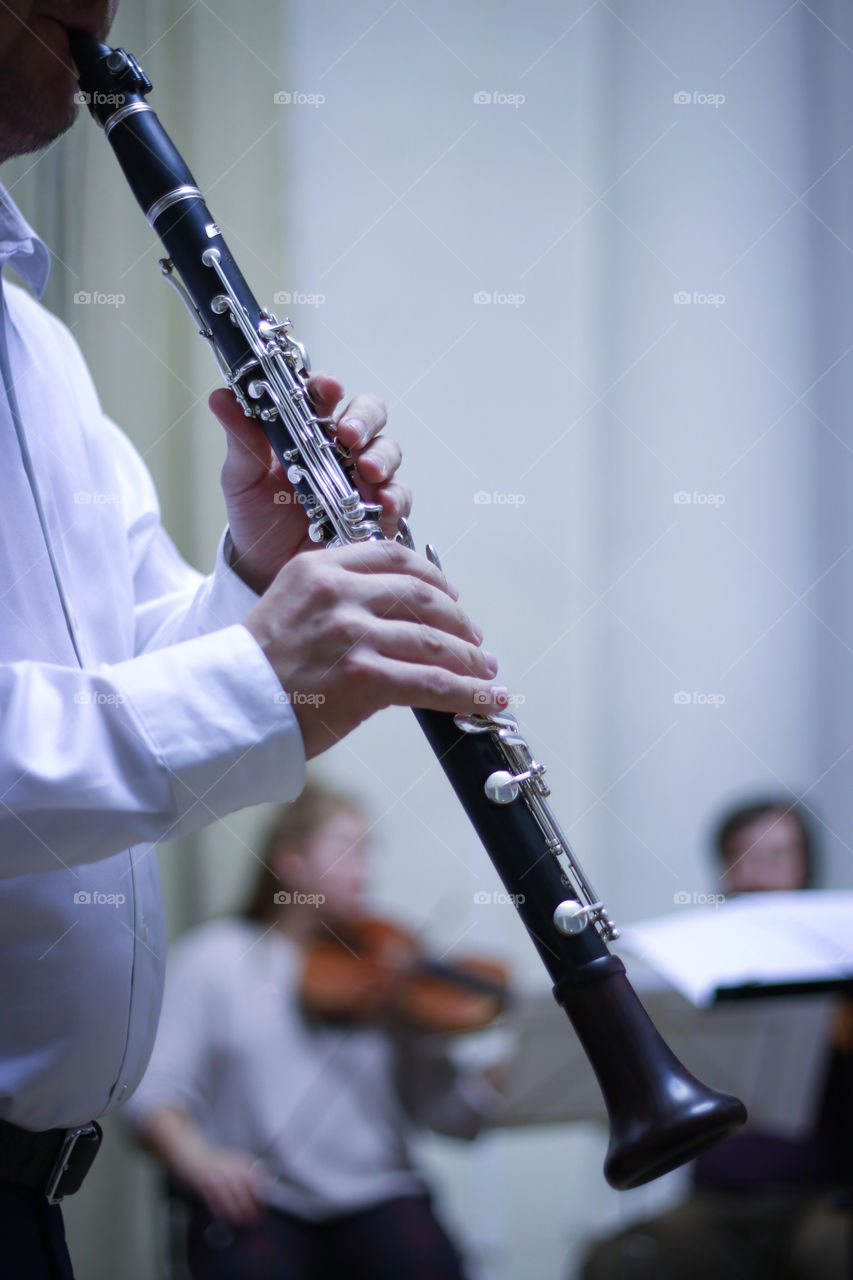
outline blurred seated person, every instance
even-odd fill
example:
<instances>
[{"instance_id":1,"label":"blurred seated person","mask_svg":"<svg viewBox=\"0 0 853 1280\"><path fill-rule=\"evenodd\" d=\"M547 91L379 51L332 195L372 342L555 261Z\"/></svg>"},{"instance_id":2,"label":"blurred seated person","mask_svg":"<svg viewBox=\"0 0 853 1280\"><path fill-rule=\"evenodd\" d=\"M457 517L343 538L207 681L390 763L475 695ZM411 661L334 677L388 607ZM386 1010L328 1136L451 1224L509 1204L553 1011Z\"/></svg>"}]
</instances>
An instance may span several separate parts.
<instances>
[{"instance_id":1,"label":"blurred seated person","mask_svg":"<svg viewBox=\"0 0 853 1280\"><path fill-rule=\"evenodd\" d=\"M212 921L188 933L170 953L163 1012L149 1069L126 1113L141 1143L158 1156L193 1204L188 1231L188 1266L194 1280L427 1280L460 1280L464 1273L459 1253L432 1211L427 1185L412 1160L409 1135L419 1126L471 1140L498 1096L482 1072L457 1072L447 1055L445 1037L422 1033L383 1003L383 978L370 978L369 1017L330 1020L307 1009L302 974L316 938L344 937L341 952L359 980L368 963L354 957L346 930L361 917L368 858L368 824L355 801L311 783L296 801L278 812L266 842L262 869L243 916Z\"/></svg>"},{"instance_id":2,"label":"blurred seated person","mask_svg":"<svg viewBox=\"0 0 853 1280\"><path fill-rule=\"evenodd\" d=\"M814 1130L800 1142L749 1128L699 1157L692 1166L692 1194L675 1209L634 1225L599 1243L589 1252L581 1272L583 1280L762 1280L838 1280L851 1274L847 1260L850 1217L833 1206L833 1193L853 1183L853 1057L851 1053L849 1005L844 1004L837 1016L825 1083ZM723 888L727 896L749 892L805 890L813 885L814 855L807 819L796 805L780 799L756 803L729 813L718 825L714 842Z\"/></svg>"}]
</instances>

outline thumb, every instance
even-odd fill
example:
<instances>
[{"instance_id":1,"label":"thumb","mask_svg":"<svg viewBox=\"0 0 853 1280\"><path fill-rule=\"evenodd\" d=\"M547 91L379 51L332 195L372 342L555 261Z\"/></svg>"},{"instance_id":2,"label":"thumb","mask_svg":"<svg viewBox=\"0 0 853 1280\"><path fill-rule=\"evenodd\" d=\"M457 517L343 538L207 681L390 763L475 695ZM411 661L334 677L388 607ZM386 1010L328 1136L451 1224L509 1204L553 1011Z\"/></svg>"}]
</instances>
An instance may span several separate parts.
<instances>
[{"instance_id":1,"label":"thumb","mask_svg":"<svg viewBox=\"0 0 853 1280\"><path fill-rule=\"evenodd\" d=\"M261 480L269 473L272 462L271 447L258 423L245 415L232 391L222 388L214 391L209 398L209 407L226 431L227 453L222 472L223 488L232 493L240 492Z\"/></svg>"}]
</instances>

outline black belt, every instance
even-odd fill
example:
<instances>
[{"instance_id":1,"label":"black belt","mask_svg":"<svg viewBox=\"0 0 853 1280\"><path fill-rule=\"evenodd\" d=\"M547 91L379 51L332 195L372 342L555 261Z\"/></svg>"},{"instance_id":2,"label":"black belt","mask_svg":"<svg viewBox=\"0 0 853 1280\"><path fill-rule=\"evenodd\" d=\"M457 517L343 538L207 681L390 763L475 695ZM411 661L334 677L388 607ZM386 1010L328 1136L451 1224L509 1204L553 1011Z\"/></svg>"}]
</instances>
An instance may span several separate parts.
<instances>
[{"instance_id":1,"label":"black belt","mask_svg":"<svg viewBox=\"0 0 853 1280\"><path fill-rule=\"evenodd\" d=\"M55 1129L39 1132L30 1131L0 1119L0 1181L23 1188L43 1192L48 1202L52 1204L77 1191L90 1168L101 1143L102 1131L96 1121L70 1129Z\"/></svg>"}]
</instances>

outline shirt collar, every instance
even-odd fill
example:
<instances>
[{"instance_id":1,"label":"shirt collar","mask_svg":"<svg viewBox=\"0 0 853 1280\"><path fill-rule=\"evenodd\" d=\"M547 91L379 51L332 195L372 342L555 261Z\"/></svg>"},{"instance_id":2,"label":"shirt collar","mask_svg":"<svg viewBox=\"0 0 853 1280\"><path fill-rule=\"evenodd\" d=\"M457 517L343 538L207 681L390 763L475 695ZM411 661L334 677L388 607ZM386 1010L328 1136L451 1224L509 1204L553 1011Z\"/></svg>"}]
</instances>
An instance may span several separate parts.
<instances>
[{"instance_id":1,"label":"shirt collar","mask_svg":"<svg viewBox=\"0 0 853 1280\"><path fill-rule=\"evenodd\" d=\"M43 295L47 282L50 266L50 256L47 247L25 220L3 185L0 183L0 271L7 263L11 265L39 298Z\"/></svg>"}]
</instances>

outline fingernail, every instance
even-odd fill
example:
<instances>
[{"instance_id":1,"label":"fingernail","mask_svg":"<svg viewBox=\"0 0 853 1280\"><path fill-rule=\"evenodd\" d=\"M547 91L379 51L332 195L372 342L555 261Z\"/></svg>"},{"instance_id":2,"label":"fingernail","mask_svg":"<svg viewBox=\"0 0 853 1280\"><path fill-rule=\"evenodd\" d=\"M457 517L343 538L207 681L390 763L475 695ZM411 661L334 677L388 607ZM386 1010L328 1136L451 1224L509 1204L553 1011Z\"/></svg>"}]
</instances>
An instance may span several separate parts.
<instances>
[{"instance_id":1,"label":"fingernail","mask_svg":"<svg viewBox=\"0 0 853 1280\"><path fill-rule=\"evenodd\" d=\"M492 675L496 674L499 665L497 657L493 654L487 651L483 650L482 653L486 663L489 674Z\"/></svg>"},{"instance_id":2,"label":"fingernail","mask_svg":"<svg viewBox=\"0 0 853 1280\"><path fill-rule=\"evenodd\" d=\"M472 621L470 623L472 634L474 635L476 644L480 645L483 639L483 631L480 626Z\"/></svg>"},{"instance_id":3,"label":"fingernail","mask_svg":"<svg viewBox=\"0 0 853 1280\"><path fill-rule=\"evenodd\" d=\"M366 431L365 424L360 420L356 418L351 418L347 417L342 420L340 425L356 432L358 437L359 442L363 442L366 437Z\"/></svg>"},{"instance_id":4,"label":"fingernail","mask_svg":"<svg viewBox=\"0 0 853 1280\"><path fill-rule=\"evenodd\" d=\"M449 579L445 576L445 582L448 592L454 601L458 600L460 595L458 587Z\"/></svg>"},{"instance_id":5,"label":"fingernail","mask_svg":"<svg viewBox=\"0 0 853 1280\"><path fill-rule=\"evenodd\" d=\"M504 706L508 705L509 696L506 688L502 686L493 686L490 691L493 703L500 706Z\"/></svg>"}]
</instances>

